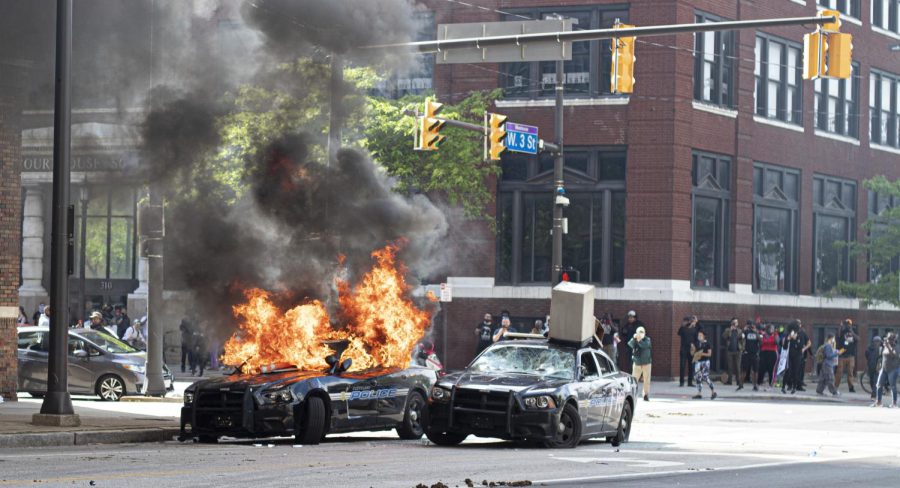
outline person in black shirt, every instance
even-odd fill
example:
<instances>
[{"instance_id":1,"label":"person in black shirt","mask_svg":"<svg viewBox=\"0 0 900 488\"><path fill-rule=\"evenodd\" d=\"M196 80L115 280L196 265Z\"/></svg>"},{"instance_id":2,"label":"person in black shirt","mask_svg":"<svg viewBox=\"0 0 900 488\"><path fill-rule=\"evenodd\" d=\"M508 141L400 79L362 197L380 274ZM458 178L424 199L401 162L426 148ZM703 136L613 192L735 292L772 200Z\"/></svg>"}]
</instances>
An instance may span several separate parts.
<instances>
[{"instance_id":1,"label":"person in black shirt","mask_svg":"<svg viewBox=\"0 0 900 488\"><path fill-rule=\"evenodd\" d=\"M705 381L711 390L711 401L717 397L714 386L709 374L710 370L710 360L712 352L712 347L706 339L704 331L698 331L697 341L692 346L692 353L695 371L695 379L698 392L692 399L702 399L702 386Z\"/></svg>"},{"instance_id":2,"label":"person in black shirt","mask_svg":"<svg viewBox=\"0 0 900 488\"><path fill-rule=\"evenodd\" d=\"M619 354L620 362L624 364L625 367L620 367L620 370L628 371L632 371L632 358L633 352L629 346L627 345L633 336L638 327L647 327L638 319L634 310L630 310L627 314L626 322L620 329L619 335L620 339L620 347L625 347L624 354Z\"/></svg>"},{"instance_id":3,"label":"person in black shirt","mask_svg":"<svg viewBox=\"0 0 900 488\"><path fill-rule=\"evenodd\" d=\"M482 322L478 324L474 330L474 332L477 338L476 356L489 346L492 344L492 337L493 331L492 316L490 313L486 313Z\"/></svg>"},{"instance_id":4,"label":"person in black shirt","mask_svg":"<svg viewBox=\"0 0 900 488\"><path fill-rule=\"evenodd\" d=\"M753 385L753 391L758 391L758 382L760 358L760 349L761 339L756 326L752 321L748 320L744 332L744 348L742 358L742 371L748 373Z\"/></svg>"},{"instance_id":5,"label":"person in black shirt","mask_svg":"<svg viewBox=\"0 0 900 488\"><path fill-rule=\"evenodd\" d=\"M839 388L844 371L846 370L847 374L847 382L850 393L855 392L853 378L855 371L857 351L857 345L859 341L859 337L853 324L852 320L848 318L843 321L842 326L836 338L836 346L838 350L843 350L839 357L835 375L835 388Z\"/></svg>"},{"instance_id":6,"label":"person in black shirt","mask_svg":"<svg viewBox=\"0 0 900 488\"><path fill-rule=\"evenodd\" d=\"M739 326L739 319L733 318L730 323L729 329L725 331L725 343L727 363L727 371L728 377L724 385L732 385L732 377L734 377L738 386L737 390L741 390L743 386L741 368L741 363L743 347L743 333Z\"/></svg>"},{"instance_id":7,"label":"person in black shirt","mask_svg":"<svg viewBox=\"0 0 900 488\"><path fill-rule=\"evenodd\" d=\"M802 343L802 339L800 335L800 324L799 320L794 320L788 327L788 332L783 341L783 350L787 355L787 366L784 375L782 386L782 393L786 393L786 389L790 388L792 394L796 392L801 386L800 380L802 376L803 355L805 352Z\"/></svg>"},{"instance_id":8,"label":"person in black shirt","mask_svg":"<svg viewBox=\"0 0 900 488\"><path fill-rule=\"evenodd\" d=\"M807 358L813 354L811 340L806 333L800 320L796 320L798 327L798 336L801 349L801 364L798 373L797 381L798 381L797 391L805 391L805 369Z\"/></svg>"},{"instance_id":9,"label":"person in black shirt","mask_svg":"<svg viewBox=\"0 0 900 488\"><path fill-rule=\"evenodd\" d=\"M507 316L502 316L501 325L493 330L492 337L492 342L497 342L505 340L505 336L507 332L517 332L516 328L511 326L511 319Z\"/></svg>"},{"instance_id":10,"label":"person in black shirt","mask_svg":"<svg viewBox=\"0 0 900 488\"><path fill-rule=\"evenodd\" d=\"M691 350L691 346L696 342L698 333L702 328L699 324L696 315L692 316L685 316L677 333L680 338L679 367L679 385L684 387L685 381L685 373L687 373L687 383L689 387L693 387L693 364Z\"/></svg>"}]
</instances>

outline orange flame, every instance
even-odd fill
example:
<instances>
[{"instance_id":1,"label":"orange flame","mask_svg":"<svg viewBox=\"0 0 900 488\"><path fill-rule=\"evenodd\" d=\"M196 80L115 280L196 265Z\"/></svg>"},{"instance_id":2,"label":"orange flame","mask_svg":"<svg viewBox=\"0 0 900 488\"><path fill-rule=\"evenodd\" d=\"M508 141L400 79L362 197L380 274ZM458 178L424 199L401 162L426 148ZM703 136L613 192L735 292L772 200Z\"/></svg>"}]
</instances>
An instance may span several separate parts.
<instances>
[{"instance_id":1,"label":"orange flame","mask_svg":"<svg viewBox=\"0 0 900 488\"><path fill-rule=\"evenodd\" d=\"M353 287L346 281L338 280L340 314L346 322L346 327L338 330L333 329L328 313L320 301L314 300L283 312L274 305L268 292L256 288L245 291L246 302L233 307L234 314L239 320L239 331L226 342L222 363L240 367L244 372L257 371L272 364L289 364L305 370L321 370L327 368L326 357L335 352L322 341L345 340L348 344L341 359L352 358L351 372L380 366L402 368L408 366L414 345L423 337L430 322L430 313L415 306L410 297L410 287L404 279L405 268L396 262L397 244L392 244L371 253L376 262L372 269Z\"/></svg>"}]
</instances>

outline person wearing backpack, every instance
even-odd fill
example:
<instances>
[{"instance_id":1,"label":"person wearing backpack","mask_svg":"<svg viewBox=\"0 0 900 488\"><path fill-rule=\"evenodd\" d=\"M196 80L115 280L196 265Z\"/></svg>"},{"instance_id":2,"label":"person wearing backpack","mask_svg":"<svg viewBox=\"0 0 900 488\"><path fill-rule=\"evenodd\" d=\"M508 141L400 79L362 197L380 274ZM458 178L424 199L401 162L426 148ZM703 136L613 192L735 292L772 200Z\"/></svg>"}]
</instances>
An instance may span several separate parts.
<instances>
[{"instance_id":1,"label":"person wearing backpack","mask_svg":"<svg viewBox=\"0 0 900 488\"><path fill-rule=\"evenodd\" d=\"M744 331L744 347L742 355L742 371L748 373L753 386L753 391L758 391L758 380L760 368L760 354L761 338L756 326L752 321L748 320L747 325Z\"/></svg>"}]
</instances>

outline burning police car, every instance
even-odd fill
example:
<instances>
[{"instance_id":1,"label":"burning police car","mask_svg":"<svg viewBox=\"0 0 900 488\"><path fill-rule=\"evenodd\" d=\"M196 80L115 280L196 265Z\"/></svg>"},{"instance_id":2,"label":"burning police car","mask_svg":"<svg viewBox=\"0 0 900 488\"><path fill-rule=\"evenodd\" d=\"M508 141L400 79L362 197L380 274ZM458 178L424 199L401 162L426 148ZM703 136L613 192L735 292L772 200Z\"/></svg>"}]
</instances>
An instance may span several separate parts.
<instances>
[{"instance_id":1,"label":"burning police car","mask_svg":"<svg viewBox=\"0 0 900 488\"><path fill-rule=\"evenodd\" d=\"M444 376L432 387L429 403L429 421L424 434L437 445L456 445L470 435L540 441L549 447L574 447L583 439L601 437L618 446L629 439L638 386L632 376L619 371L605 353L588 346L593 335L593 286L564 283L554 288L551 306L551 326L549 340L537 335L521 340L503 340L492 345L475 358L464 371Z\"/></svg>"},{"instance_id":2,"label":"burning police car","mask_svg":"<svg viewBox=\"0 0 900 488\"><path fill-rule=\"evenodd\" d=\"M330 368L327 372L283 369L257 374L235 374L194 383L185 390L181 418L181 441L193 438L205 443L216 442L220 436L247 438L293 436L301 444L317 444L329 433L396 429L401 439L416 439L422 436L427 394L436 380L436 371L425 368L379 368L358 372L347 372L352 362L348 359L340 363L335 355L328 358Z\"/></svg>"}]
</instances>

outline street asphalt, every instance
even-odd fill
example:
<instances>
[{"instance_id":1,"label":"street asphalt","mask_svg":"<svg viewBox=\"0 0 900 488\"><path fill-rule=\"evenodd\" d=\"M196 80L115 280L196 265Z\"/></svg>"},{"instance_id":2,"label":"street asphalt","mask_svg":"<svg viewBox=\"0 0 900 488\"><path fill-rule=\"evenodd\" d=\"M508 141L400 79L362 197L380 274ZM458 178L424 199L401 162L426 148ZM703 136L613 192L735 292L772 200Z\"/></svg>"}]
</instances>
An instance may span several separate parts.
<instances>
[{"instance_id":1,"label":"street asphalt","mask_svg":"<svg viewBox=\"0 0 900 488\"><path fill-rule=\"evenodd\" d=\"M870 408L861 402L824 403L780 400L749 401L743 399L691 400L683 396L659 394L649 402L639 402L631 442L617 449L601 441L589 441L572 450L550 450L492 439L471 438L456 448L441 448L424 441L400 441L392 431L330 436L319 446L296 446L291 439L221 442L218 446L176 442L88 446L0 449L0 486L106 486L151 487L242 486L441 487L465 487L467 478L475 486L515 482L540 486L659 486L715 484L719 486L837 486L900 487L900 409ZM175 404L156 404L153 408L172 408Z\"/></svg>"}]
</instances>

